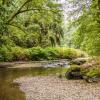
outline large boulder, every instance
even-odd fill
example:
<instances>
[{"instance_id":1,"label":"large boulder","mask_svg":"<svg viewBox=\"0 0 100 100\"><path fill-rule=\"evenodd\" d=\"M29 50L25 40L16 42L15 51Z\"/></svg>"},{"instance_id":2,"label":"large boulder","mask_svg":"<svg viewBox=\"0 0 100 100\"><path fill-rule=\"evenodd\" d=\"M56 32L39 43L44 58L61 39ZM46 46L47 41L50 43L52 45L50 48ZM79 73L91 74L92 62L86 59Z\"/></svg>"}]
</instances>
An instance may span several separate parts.
<instances>
[{"instance_id":1,"label":"large boulder","mask_svg":"<svg viewBox=\"0 0 100 100\"><path fill-rule=\"evenodd\" d=\"M87 63L88 58L77 58L73 60L69 63L72 64L81 65L85 63L86 61Z\"/></svg>"},{"instance_id":2,"label":"large boulder","mask_svg":"<svg viewBox=\"0 0 100 100\"><path fill-rule=\"evenodd\" d=\"M81 71L81 68L79 67L71 67L71 69L70 67L66 73L65 72L65 77L68 79L83 79L83 75Z\"/></svg>"}]
</instances>

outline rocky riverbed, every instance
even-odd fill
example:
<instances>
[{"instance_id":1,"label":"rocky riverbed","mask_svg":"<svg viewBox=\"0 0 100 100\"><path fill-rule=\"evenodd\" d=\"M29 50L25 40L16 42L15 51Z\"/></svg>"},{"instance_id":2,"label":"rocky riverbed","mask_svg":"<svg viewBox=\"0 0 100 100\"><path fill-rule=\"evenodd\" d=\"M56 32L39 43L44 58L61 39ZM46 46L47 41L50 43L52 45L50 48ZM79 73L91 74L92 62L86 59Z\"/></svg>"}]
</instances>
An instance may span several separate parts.
<instances>
[{"instance_id":1,"label":"rocky riverbed","mask_svg":"<svg viewBox=\"0 0 100 100\"><path fill-rule=\"evenodd\" d=\"M18 83L20 87L21 91L23 91L24 92L26 96L26 100L100 100L100 83L94 83L90 84L85 82L86 81L80 80L68 80L64 78L61 79L56 76L52 76L53 75L49 76L41 76L31 77L27 77L27 76L19 78L15 80L14 79L14 83Z\"/></svg>"},{"instance_id":2,"label":"rocky riverbed","mask_svg":"<svg viewBox=\"0 0 100 100\"><path fill-rule=\"evenodd\" d=\"M67 59L61 59L59 60L55 60L41 61L31 61L23 62L25 61L21 62L22 61L16 62L0 62L0 68L30 68L39 67L50 68L54 67L52 68L57 67L70 67L69 62L71 62Z\"/></svg>"}]
</instances>

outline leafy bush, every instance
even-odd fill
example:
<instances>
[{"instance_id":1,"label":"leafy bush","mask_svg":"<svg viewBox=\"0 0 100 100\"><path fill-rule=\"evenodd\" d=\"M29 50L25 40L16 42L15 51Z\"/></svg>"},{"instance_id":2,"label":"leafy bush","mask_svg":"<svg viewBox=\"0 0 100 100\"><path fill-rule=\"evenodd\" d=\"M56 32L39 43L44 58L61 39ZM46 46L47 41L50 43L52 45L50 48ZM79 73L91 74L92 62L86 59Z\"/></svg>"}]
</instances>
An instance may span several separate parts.
<instances>
[{"instance_id":1,"label":"leafy bush","mask_svg":"<svg viewBox=\"0 0 100 100\"><path fill-rule=\"evenodd\" d=\"M96 70L91 70L87 73L86 74L87 78L88 77L100 76L100 69L98 70L94 69Z\"/></svg>"},{"instance_id":2,"label":"leafy bush","mask_svg":"<svg viewBox=\"0 0 100 100\"><path fill-rule=\"evenodd\" d=\"M34 47L30 49L29 48L30 58L32 60L36 60L47 59L47 55L48 56L46 52L44 51L46 50L40 47Z\"/></svg>"},{"instance_id":3,"label":"leafy bush","mask_svg":"<svg viewBox=\"0 0 100 100\"><path fill-rule=\"evenodd\" d=\"M51 47L45 49L45 51L46 51L48 55L48 59L51 60L59 58L58 54L59 55L58 49L57 51L57 48L49 48Z\"/></svg>"},{"instance_id":4,"label":"leafy bush","mask_svg":"<svg viewBox=\"0 0 100 100\"><path fill-rule=\"evenodd\" d=\"M81 52L78 50L72 48L61 47L57 48L59 57L59 58L63 58L66 59L64 58L70 59L80 57L85 56L85 53L81 51Z\"/></svg>"},{"instance_id":5,"label":"leafy bush","mask_svg":"<svg viewBox=\"0 0 100 100\"><path fill-rule=\"evenodd\" d=\"M81 53L80 55L77 50L68 48L62 48L58 47L60 48L57 47L53 48L55 47L51 48L53 47L44 48L38 47L28 48L30 49L22 48L17 46L13 47L6 45L7 46L3 45L0 47L0 61L12 61L25 60L23 61L30 60L48 60L59 59L63 59L70 58L70 59L74 58L81 57Z\"/></svg>"},{"instance_id":6,"label":"leafy bush","mask_svg":"<svg viewBox=\"0 0 100 100\"><path fill-rule=\"evenodd\" d=\"M15 61L22 60L28 60L28 56L29 56L28 50L23 48L18 47L15 47L11 48L11 51L13 55L13 59L11 59Z\"/></svg>"},{"instance_id":7,"label":"leafy bush","mask_svg":"<svg viewBox=\"0 0 100 100\"><path fill-rule=\"evenodd\" d=\"M6 45L10 44L8 45L10 46L14 45L14 44L10 37L9 37L5 35L1 37L0 38L0 45L4 44L3 45L3 46ZM7 45L7 47L8 47L8 46Z\"/></svg>"},{"instance_id":8,"label":"leafy bush","mask_svg":"<svg viewBox=\"0 0 100 100\"><path fill-rule=\"evenodd\" d=\"M13 55L11 51L10 52L10 48L11 47L7 46L2 45L0 48L0 61L12 61L13 57Z\"/></svg>"}]
</instances>

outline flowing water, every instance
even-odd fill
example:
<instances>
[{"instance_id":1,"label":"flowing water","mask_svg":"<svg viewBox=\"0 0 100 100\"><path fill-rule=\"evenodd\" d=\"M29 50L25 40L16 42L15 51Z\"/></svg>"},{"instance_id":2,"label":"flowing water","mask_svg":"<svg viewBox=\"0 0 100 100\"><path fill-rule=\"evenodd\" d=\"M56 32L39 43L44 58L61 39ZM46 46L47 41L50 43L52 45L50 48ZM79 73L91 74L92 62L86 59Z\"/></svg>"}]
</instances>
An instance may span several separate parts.
<instances>
[{"instance_id":1,"label":"flowing water","mask_svg":"<svg viewBox=\"0 0 100 100\"><path fill-rule=\"evenodd\" d=\"M17 84L13 83L13 79L14 80L17 78L24 76L34 76L32 77L36 76L51 75L51 74L55 75L59 75L66 72L66 68L62 67L49 68L41 67L36 67L32 68L0 68L0 100L25 100L25 94L22 92L21 92L19 88L19 84L15 83Z\"/></svg>"}]
</instances>

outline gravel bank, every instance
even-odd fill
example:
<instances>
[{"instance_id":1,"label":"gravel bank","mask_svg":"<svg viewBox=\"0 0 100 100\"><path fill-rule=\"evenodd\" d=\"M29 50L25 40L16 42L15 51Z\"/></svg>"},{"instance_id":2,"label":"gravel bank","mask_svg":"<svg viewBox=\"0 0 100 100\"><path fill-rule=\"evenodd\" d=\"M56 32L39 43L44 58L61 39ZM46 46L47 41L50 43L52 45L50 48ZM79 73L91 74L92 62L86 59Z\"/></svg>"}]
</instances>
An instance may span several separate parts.
<instances>
[{"instance_id":1,"label":"gravel bank","mask_svg":"<svg viewBox=\"0 0 100 100\"><path fill-rule=\"evenodd\" d=\"M100 83L97 83L93 84L95 83L90 84L85 82L81 80L82 81L78 80L72 80L60 79L55 76L37 76L35 77L22 77L18 79L14 80L14 82L20 83L20 87L21 91L23 91L24 92L26 96L26 100L100 100Z\"/></svg>"}]
</instances>

